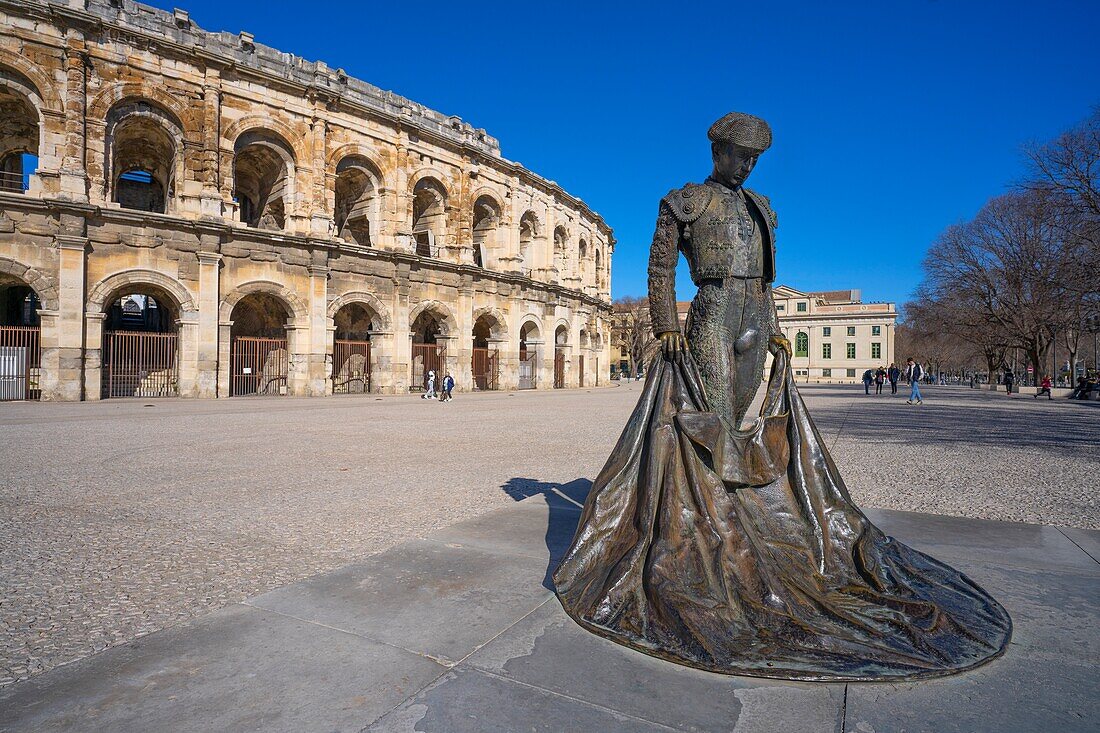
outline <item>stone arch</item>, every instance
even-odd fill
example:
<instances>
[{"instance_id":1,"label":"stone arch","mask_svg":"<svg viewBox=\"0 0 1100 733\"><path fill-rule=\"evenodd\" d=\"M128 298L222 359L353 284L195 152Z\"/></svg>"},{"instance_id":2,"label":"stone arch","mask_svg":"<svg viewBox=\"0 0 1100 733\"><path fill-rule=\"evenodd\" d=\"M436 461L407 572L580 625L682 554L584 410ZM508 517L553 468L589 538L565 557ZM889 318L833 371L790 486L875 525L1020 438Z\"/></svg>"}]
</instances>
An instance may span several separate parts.
<instances>
[{"instance_id":1,"label":"stone arch","mask_svg":"<svg viewBox=\"0 0 1100 733\"><path fill-rule=\"evenodd\" d=\"M141 286L152 287L165 293L175 301L174 306L178 308L181 314L198 310L189 290L178 280L155 270L139 269L132 269L113 274L99 281L89 292L86 303L87 311L93 313L104 313L111 303L112 296L121 290L129 287L140 288Z\"/></svg>"},{"instance_id":2,"label":"stone arch","mask_svg":"<svg viewBox=\"0 0 1100 733\"><path fill-rule=\"evenodd\" d=\"M539 340L542 338L542 332L543 328L541 319L532 312L523 316L519 320L520 324L519 331L521 338L525 337L530 339ZM533 326L533 331L526 327Z\"/></svg>"},{"instance_id":3,"label":"stone arch","mask_svg":"<svg viewBox=\"0 0 1100 733\"><path fill-rule=\"evenodd\" d=\"M442 302L433 299L421 301L410 310L409 321L410 327L422 313L428 312L437 317L441 326L443 336L456 336L459 330L456 318L450 308Z\"/></svg>"},{"instance_id":4,"label":"stone arch","mask_svg":"<svg viewBox=\"0 0 1100 733\"><path fill-rule=\"evenodd\" d=\"M181 189L185 163L184 159L185 137L182 121L173 110L162 106L159 100L153 100L149 97L128 96L111 106L103 120L105 124L103 143L103 173L107 196L125 208L171 213L171 204L176 200ZM146 182L126 181L122 176L139 170L149 178ZM158 200L148 200L152 194Z\"/></svg>"},{"instance_id":5,"label":"stone arch","mask_svg":"<svg viewBox=\"0 0 1100 733\"><path fill-rule=\"evenodd\" d=\"M44 103L32 80L19 72L0 67L0 118L3 122L0 132L0 190L11 192L22 192L27 175L37 172L37 162L47 150L45 143L47 131Z\"/></svg>"},{"instance_id":6,"label":"stone arch","mask_svg":"<svg viewBox=\"0 0 1100 733\"><path fill-rule=\"evenodd\" d=\"M282 301L293 322L305 322L308 317L308 309L304 301L292 290L276 282L256 280L248 282L238 286L223 299L219 309L219 321L224 322L230 321L234 307L246 296L255 293L266 293Z\"/></svg>"},{"instance_id":7,"label":"stone arch","mask_svg":"<svg viewBox=\"0 0 1100 733\"><path fill-rule=\"evenodd\" d=\"M40 113L47 110L58 115L64 115L64 108L61 96L58 92L50 76L24 56L6 49L0 49L0 67L6 67L22 76L34 86L33 91L40 105Z\"/></svg>"},{"instance_id":8,"label":"stone arch","mask_svg":"<svg viewBox=\"0 0 1100 733\"><path fill-rule=\"evenodd\" d=\"M294 213L298 156L292 143L276 130L266 127L250 127L240 132L234 139L231 178L234 198L238 205L240 221L250 227L272 230L281 230L285 227L288 216Z\"/></svg>"},{"instance_id":9,"label":"stone arch","mask_svg":"<svg viewBox=\"0 0 1100 733\"><path fill-rule=\"evenodd\" d=\"M410 194L413 194L417 185L424 179L435 179L436 183L442 188L445 195L449 198L450 194L450 190L446 184L447 176L442 170L433 166L426 166L417 170L409 176L408 183L408 190Z\"/></svg>"},{"instance_id":10,"label":"stone arch","mask_svg":"<svg viewBox=\"0 0 1100 733\"><path fill-rule=\"evenodd\" d=\"M229 149L234 149L239 138L246 133L261 130L282 139L283 143L292 151L295 161L307 161L311 159L306 142L291 126L275 118L265 115L249 115L238 120L228 126L222 133L222 139L229 142Z\"/></svg>"},{"instance_id":11,"label":"stone arch","mask_svg":"<svg viewBox=\"0 0 1100 733\"><path fill-rule=\"evenodd\" d=\"M378 316L377 330L386 331L393 331L392 319L388 309L381 300L371 293L360 291L351 291L342 294L329 302L327 309L328 318L334 318L341 308L351 303L360 303L369 307Z\"/></svg>"},{"instance_id":12,"label":"stone arch","mask_svg":"<svg viewBox=\"0 0 1100 733\"><path fill-rule=\"evenodd\" d=\"M339 146L330 152L326 158L326 171L334 172L339 163L346 158L359 158L365 161L374 172L378 180L381 190L388 190L389 187L384 172L384 167L379 159L377 150L371 146L358 142L350 142Z\"/></svg>"},{"instance_id":13,"label":"stone arch","mask_svg":"<svg viewBox=\"0 0 1100 733\"><path fill-rule=\"evenodd\" d=\"M422 256L437 256L439 243L446 240L448 225L449 192L442 179L433 175L419 175L410 187L412 206L410 226L416 243L416 253Z\"/></svg>"},{"instance_id":14,"label":"stone arch","mask_svg":"<svg viewBox=\"0 0 1100 733\"><path fill-rule=\"evenodd\" d=\"M359 153L350 153L339 158L333 170L332 184L327 193L331 195L330 201L335 234L344 239L366 247L376 243L381 225L383 207L382 200L384 181L381 171L372 159Z\"/></svg>"},{"instance_id":15,"label":"stone arch","mask_svg":"<svg viewBox=\"0 0 1100 733\"><path fill-rule=\"evenodd\" d=\"M496 307L487 306L473 310L472 321L475 324L483 318L487 318L490 323L491 338L496 339L504 340L508 338L509 332L506 315Z\"/></svg>"},{"instance_id":16,"label":"stone arch","mask_svg":"<svg viewBox=\"0 0 1100 733\"><path fill-rule=\"evenodd\" d=\"M0 256L0 280L7 279L2 276L8 276L31 288L36 294L41 305L41 310L56 311L59 306L59 292L55 280L34 267L24 265L13 259Z\"/></svg>"},{"instance_id":17,"label":"stone arch","mask_svg":"<svg viewBox=\"0 0 1100 733\"><path fill-rule=\"evenodd\" d=\"M145 100L150 104L161 108L172 116L185 137L197 138L202 136L196 131L188 129L184 121L188 119L187 108L176 97L158 86L135 82L119 82L104 88L89 104L87 117L92 120L105 122L110 111L124 102L132 100Z\"/></svg>"},{"instance_id":18,"label":"stone arch","mask_svg":"<svg viewBox=\"0 0 1100 733\"><path fill-rule=\"evenodd\" d=\"M554 332L554 345L562 347L570 345L570 328L568 323L564 320L560 320L555 323Z\"/></svg>"}]
</instances>

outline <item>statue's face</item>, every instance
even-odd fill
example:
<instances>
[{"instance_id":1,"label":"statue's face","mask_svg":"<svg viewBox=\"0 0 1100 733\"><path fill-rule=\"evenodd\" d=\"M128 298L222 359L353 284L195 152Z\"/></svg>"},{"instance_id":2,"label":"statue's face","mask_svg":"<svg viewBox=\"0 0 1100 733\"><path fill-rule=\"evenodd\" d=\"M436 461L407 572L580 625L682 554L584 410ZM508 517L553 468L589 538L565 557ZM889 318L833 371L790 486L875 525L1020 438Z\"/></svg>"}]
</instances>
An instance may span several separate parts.
<instances>
[{"instance_id":1,"label":"statue's face","mask_svg":"<svg viewBox=\"0 0 1100 733\"><path fill-rule=\"evenodd\" d=\"M761 152L730 143L712 145L712 155L716 171L722 179L731 184L741 185L747 180L759 157Z\"/></svg>"}]
</instances>

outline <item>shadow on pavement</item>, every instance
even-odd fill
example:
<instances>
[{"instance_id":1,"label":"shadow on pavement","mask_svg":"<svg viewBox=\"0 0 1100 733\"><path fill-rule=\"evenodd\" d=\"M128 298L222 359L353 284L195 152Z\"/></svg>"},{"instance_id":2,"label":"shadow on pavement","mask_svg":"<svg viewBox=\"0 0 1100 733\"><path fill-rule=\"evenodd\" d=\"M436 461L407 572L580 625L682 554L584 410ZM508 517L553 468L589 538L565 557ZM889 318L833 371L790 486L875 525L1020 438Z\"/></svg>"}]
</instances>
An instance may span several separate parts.
<instances>
[{"instance_id":1,"label":"shadow on pavement","mask_svg":"<svg viewBox=\"0 0 1100 733\"><path fill-rule=\"evenodd\" d=\"M570 545L577 526L581 510L592 484L589 479L576 479L567 483L554 483L525 478L511 478L502 487L503 491L517 502L541 495L548 508L548 516L545 539L550 558L544 575L543 586L551 591L555 590L552 575L558 563Z\"/></svg>"}]
</instances>

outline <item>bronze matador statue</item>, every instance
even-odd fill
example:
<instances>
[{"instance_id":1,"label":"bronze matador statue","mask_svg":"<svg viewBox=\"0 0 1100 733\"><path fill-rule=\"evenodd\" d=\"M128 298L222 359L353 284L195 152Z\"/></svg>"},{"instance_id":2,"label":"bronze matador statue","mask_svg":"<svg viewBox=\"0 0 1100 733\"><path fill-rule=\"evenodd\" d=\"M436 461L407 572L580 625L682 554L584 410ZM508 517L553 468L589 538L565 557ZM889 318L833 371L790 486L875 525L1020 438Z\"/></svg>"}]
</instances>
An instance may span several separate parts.
<instances>
[{"instance_id":1,"label":"bronze matador statue","mask_svg":"<svg viewBox=\"0 0 1100 733\"><path fill-rule=\"evenodd\" d=\"M767 199L742 187L758 157L772 142L768 124L756 117L733 112L710 127L715 172L705 183L675 190L662 200L650 262L650 309L664 352L650 367L642 394L612 454L591 487L573 542L553 576L564 611L589 631L650 655L714 672L805 680L893 680L938 677L978 666L1002 654L1011 636L1011 619L998 602L958 570L884 535L855 504L791 377L789 344L779 334L769 286L774 279L774 217ZM678 328L673 280L678 251L686 255L697 291L684 337ZM740 423L758 388L769 347L774 357L759 417L743 428Z\"/></svg>"},{"instance_id":2,"label":"bronze matador statue","mask_svg":"<svg viewBox=\"0 0 1100 733\"><path fill-rule=\"evenodd\" d=\"M688 184L662 198L649 262L649 304L654 333L661 339L666 356L682 352L684 343L677 317L675 290L675 268L680 250L685 254L697 292L689 313L686 342L695 356L711 407L733 427L739 426L759 386L768 349L779 346L791 350L779 330L770 287L775 278L775 229L778 221L767 198L743 186L761 154L772 144L770 125L756 116L733 112L714 123L707 134L712 143L713 173L703 184Z\"/></svg>"}]
</instances>

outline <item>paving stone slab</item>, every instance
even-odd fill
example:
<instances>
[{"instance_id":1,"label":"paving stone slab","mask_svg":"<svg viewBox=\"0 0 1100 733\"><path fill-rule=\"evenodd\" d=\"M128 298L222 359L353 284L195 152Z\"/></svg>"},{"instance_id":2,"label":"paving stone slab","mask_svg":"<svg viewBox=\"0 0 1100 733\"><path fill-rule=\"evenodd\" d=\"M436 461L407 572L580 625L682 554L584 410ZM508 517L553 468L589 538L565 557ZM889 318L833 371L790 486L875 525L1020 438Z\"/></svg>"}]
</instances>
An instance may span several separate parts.
<instances>
[{"instance_id":1,"label":"paving stone slab","mask_svg":"<svg viewBox=\"0 0 1100 733\"><path fill-rule=\"evenodd\" d=\"M496 553L523 555L545 560L560 559L569 547L577 526L581 508L556 497L534 497L520 502L515 506L494 511L475 518L454 524L430 535L426 538L433 541L477 548Z\"/></svg>"},{"instance_id":2,"label":"paving stone slab","mask_svg":"<svg viewBox=\"0 0 1100 733\"><path fill-rule=\"evenodd\" d=\"M1059 527L1059 531L1065 535L1075 544L1100 564L1100 531L1077 528Z\"/></svg>"},{"instance_id":3,"label":"paving stone slab","mask_svg":"<svg viewBox=\"0 0 1100 733\"><path fill-rule=\"evenodd\" d=\"M454 670L368 728L369 733L557 733L653 733L671 729L631 717L467 668Z\"/></svg>"},{"instance_id":4,"label":"paving stone slab","mask_svg":"<svg viewBox=\"0 0 1100 733\"><path fill-rule=\"evenodd\" d=\"M642 654L590 633L568 618L556 597L472 655L464 664L491 674L685 731L737 731L741 733L804 733L835 733L841 724L844 684L796 683L722 675L688 668Z\"/></svg>"},{"instance_id":5,"label":"paving stone slab","mask_svg":"<svg viewBox=\"0 0 1100 733\"><path fill-rule=\"evenodd\" d=\"M1038 568L1077 569L1089 572L1100 572L1100 566L1056 528L1049 526L867 508L864 513L883 531L908 545L948 562L954 558L973 559L1003 566Z\"/></svg>"},{"instance_id":6,"label":"paving stone slab","mask_svg":"<svg viewBox=\"0 0 1100 733\"><path fill-rule=\"evenodd\" d=\"M1005 656L985 666L957 676L908 684L850 684L847 695L844 733L1095 733L1100 715L1095 666L1078 664L1046 656L1037 657L1029 653L1014 653L1011 648Z\"/></svg>"},{"instance_id":7,"label":"paving stone slab","mask_svg":"<svg viewBox=\"0 0 1100 733\"><path fill-rule=\"evenodd\" d=\"M234 605L194 622L132 641L23 683L0 690L0 731L95 732L134 733L181 731L358 731L445 672L445 668L423 657L356 636L241 605Z\"/></svg>"},{"instance_id":8,"label":"paving stone slab","mask_svg":"<svg viewBox=\"0 0 1100 733\"><path fill-rule=\"evenodd\" d=\"M250 599L248 604L365 636L450 663L457 662L544 602L552 593L542 585L547 565L542 559L486 551L471 547L416 540L336 571L314 577Z\"/></svg>"}]
</instances>

